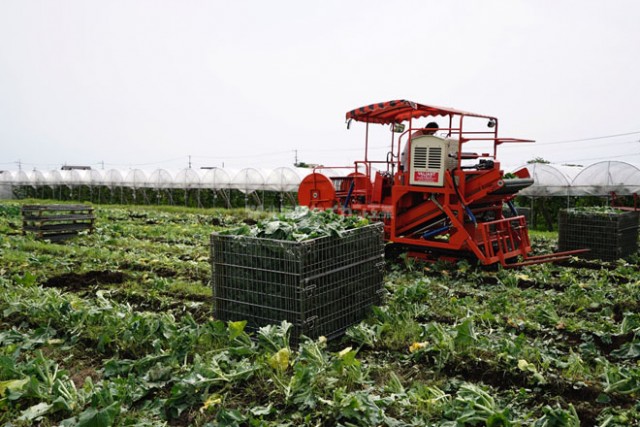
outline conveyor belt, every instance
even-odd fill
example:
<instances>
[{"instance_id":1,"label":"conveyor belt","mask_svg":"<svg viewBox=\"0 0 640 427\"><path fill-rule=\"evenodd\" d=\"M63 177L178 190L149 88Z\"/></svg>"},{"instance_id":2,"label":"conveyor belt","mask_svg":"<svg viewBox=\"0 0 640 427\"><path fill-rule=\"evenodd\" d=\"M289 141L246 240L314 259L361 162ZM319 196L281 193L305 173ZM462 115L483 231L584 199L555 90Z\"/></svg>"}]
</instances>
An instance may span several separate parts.
<instances>
[{"instance_id":1,"label":"conveyor belt","mask_svg":"<svg viewBox=\"0 0 640 427\"><path fill-rule=\"evenodd\" d=\"M503 181L504 185L497 190L490 194L513 194L519 191L532 185L535 181L531 178L517 178L513 179L507 179Z\"/></svg>"}]
</instances>

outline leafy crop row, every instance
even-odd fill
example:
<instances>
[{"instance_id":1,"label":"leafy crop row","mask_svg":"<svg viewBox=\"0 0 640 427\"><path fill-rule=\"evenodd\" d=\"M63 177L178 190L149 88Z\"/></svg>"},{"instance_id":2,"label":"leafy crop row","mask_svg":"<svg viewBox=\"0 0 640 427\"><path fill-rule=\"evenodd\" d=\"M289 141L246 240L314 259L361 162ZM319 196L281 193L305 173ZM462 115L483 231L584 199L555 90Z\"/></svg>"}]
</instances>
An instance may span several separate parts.
<instances>
[{"instance_id":1,"label":"leafy crop row","mask_svg":"<svg viewBox=\"0 0 640 427\"><path fill-rule=\"evenodd\" d=\"M341 237L344 231L361 227L370 223L367 219L354 216L342 216L328 210L324 211L315 211L300 206L295 211L278 215L273 218L265 219L252 226L244 225L237 228L231 228L220 233L224 235L239 235L272 239L301 241L330 236Z\"/></svg>"},{"instance_id":2,"label":"leafy crop row","mask_svg":"<svg viewBox=\"0 0 640 427\"><path fill-rule=\"evenodd\" d=\"M20 216L15 204L4 204L0 210L0 356L0 423L14 426L205 425L297 426L304 425L574 426L583 425L625 426L640 423L640 314L640 279L637 261L605 264L575 260L564 266L540 265L517 270L487 271L465 263L424 265L408 259L392 266L385 279L386 301L339 341L303 340L297 348L289 345L290 324L284 323L263 328L250 337L243 322L224 323L212 318L208 234L262 220L263 214L242 212L104 207L97 209L96 233L80 236L64 244L53 244L20 234ZM555 241L536 238L537 250L548 251Z\"/></svg>"}]
</instances>

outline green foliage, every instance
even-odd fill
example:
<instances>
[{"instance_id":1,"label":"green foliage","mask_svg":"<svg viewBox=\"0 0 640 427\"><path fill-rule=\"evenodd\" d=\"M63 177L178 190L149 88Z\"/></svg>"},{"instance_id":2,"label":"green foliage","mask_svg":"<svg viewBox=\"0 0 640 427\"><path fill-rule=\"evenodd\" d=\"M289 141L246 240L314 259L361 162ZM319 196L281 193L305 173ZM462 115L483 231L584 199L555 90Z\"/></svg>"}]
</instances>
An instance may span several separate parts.
<instances>
[{"instance_id":1,"label":"green foliage","mask_svg":"<svg viewBox=\"0 0 640 427\"><path fill-rule=\"evenodd\" d=\"M538 420L534 424L535 427L578 427L581 425L577 414L573 405L569 405L568 409L564 409L558 406L552 407L548 405L543 408L544 415Z\"/></svg>"},{"instance_id":2,"label":"green foliage","mask_svg":"<svg viewBox=\"0 0 640 427\"><path fill-rule=\"evenodd\" d=\"M550 162L541 157L534 157L536 158L527 161L527 164L533 164L538 163L545 164L549 164Z\"/></svg>"},{"instance_id":3,"label":"green foliage","mask_svg":"<svg viewBox=\"0 0 640 427\"><path fill-rule=\"evenodd\" d=\"M489 393L478 386L473 384L463 384L460 388L454 401L454 408L458 413L455 418L457 422L463 425L473 425L482 424L488 427L510 426L512 425L509 408L500 409L494 398Z\"/></svg>"},{"instance_id":4,"label":"green foliage","mask_svg":"<svg viewBox=\"0 0 640 427\"><path fill-rule=\"evenodd\" d=\"M8 218L19 218L21 215L21 209L19 205L15 204L16 205L10 204L0 204L0 216Z\"/></svg>"},{"instance_id":5,"label":"green foliage","mask_svg":"<svg viewBox=\"0 0 640 427\"><path fill-rule=\"evenodd\" d=\"M624 213L624 211L608 206L587 206L583 207L578 207L567 209L567 213L573 216L583 216L589 218L593 217L606 218L615 218L616 216Z\"/></svg>"},{"instance_id":6,"label":"green foliage","mask_svg":"<svg viewBox=\"0 0 640 427\"><path fill-rule=\"evenodd\" d=\"M288 240L301 241L330 236L341 237L344 231L364 226L369 224L368 220L355 216L343 216L327 210L323 211L311 210L300 206L295 211L279 215L259 222L253 226L246 225L220 232L220 234L249 236L279 240Z\"/></svg>"},{"instance_id":7,"label":"green foliage","mask_svg":"<svg viewBox=\"0 0 640 427\"><path fill-rule=\"evenodd\" d=\"M576 261L564 266L542 265L513 270L485 270L467 263L430 265L408 261L385 274L385 303L336 341L303 339L295 349L288 344L292 325L284 322L249 333L245 321L223 322L212 318L208 234L266 218L261 212L129 207L99 207L96 234L81 236L62 245L38 241L20 234L0 236L0 424L22 425L101 426L231 425L270 426L360 425L517 426L636 425L640 420L636 401L640 392L640 318L637 314L640 297L637 263L623 262L588 270ZM0 213L0 230L10 229L19 205L8 203L9 209ZM555 234L534 235L535 250L546 250L555 244Z\"/></svg>"}]
</instances>

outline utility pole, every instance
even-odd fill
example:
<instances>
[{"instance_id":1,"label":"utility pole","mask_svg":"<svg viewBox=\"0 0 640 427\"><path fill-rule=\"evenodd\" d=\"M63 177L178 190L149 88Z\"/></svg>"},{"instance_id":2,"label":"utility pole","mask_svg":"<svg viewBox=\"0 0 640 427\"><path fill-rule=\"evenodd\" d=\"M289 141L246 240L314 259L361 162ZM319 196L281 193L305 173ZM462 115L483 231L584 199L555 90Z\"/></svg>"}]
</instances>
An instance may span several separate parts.
<instances>
[{"instance_id":1,"label":"utility pole","mask_svg":"<svg viewBox=\"0 0 640 427\"><path fill-rule=\"evenodd\" d=\"M188 159L188 166L190 170L192 166L191 161L191 155L189 155L188 157L189 161Z\"/></svg>"},{"instance_id":2,"label":"utility pole","mask_svg":"<svg viewBox=\"0 0 640 427\"><path fill-rule=\"evenodd\" d=\"M296 165L297 167L298 161L298 150L296 149L294 149L295 156L294 165Z\"/></svg>"}]
</instances>

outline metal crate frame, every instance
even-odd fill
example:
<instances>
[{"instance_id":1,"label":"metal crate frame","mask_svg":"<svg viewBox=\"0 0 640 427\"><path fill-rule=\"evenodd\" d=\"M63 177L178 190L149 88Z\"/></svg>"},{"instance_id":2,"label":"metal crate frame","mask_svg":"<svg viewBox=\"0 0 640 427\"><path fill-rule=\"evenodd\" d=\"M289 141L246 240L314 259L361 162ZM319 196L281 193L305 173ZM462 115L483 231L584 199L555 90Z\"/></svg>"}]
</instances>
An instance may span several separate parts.
<instances>
[{"instance_id":1,"label":"metal crate frame","mask_svg":"<svg viewBox=\"0 0 640 427\"><path fill-rule=\"evenodd\" d=\"M620 211L607 214L596 213L592 215L584 212L577 212L571 209L559 211L558 222L558 243L560 251L589 248L589 252L583 253L581 257L611 261L627 257L638 251L638 225L639 213Z\"/></svg>"},{"instance_id":2,"label":"metal crate frame","mask_svg":"<svg viewBox=\"0 0 640 427\"><path fill-rule=\"evenodd\" d=\"M384 257L383 224L377 223L360 228L346 231L342 237L326 237L299 242L216 234L211 234L211 255L214 303L214 317L224 320L247 320L247 329L256 331L259 327L287 320L293 324L292 342L302 334L314 338L322 335L330 339L341 335L347 328L363 319L372 305L381 303Z\"/></svg>"}]
</instances>

